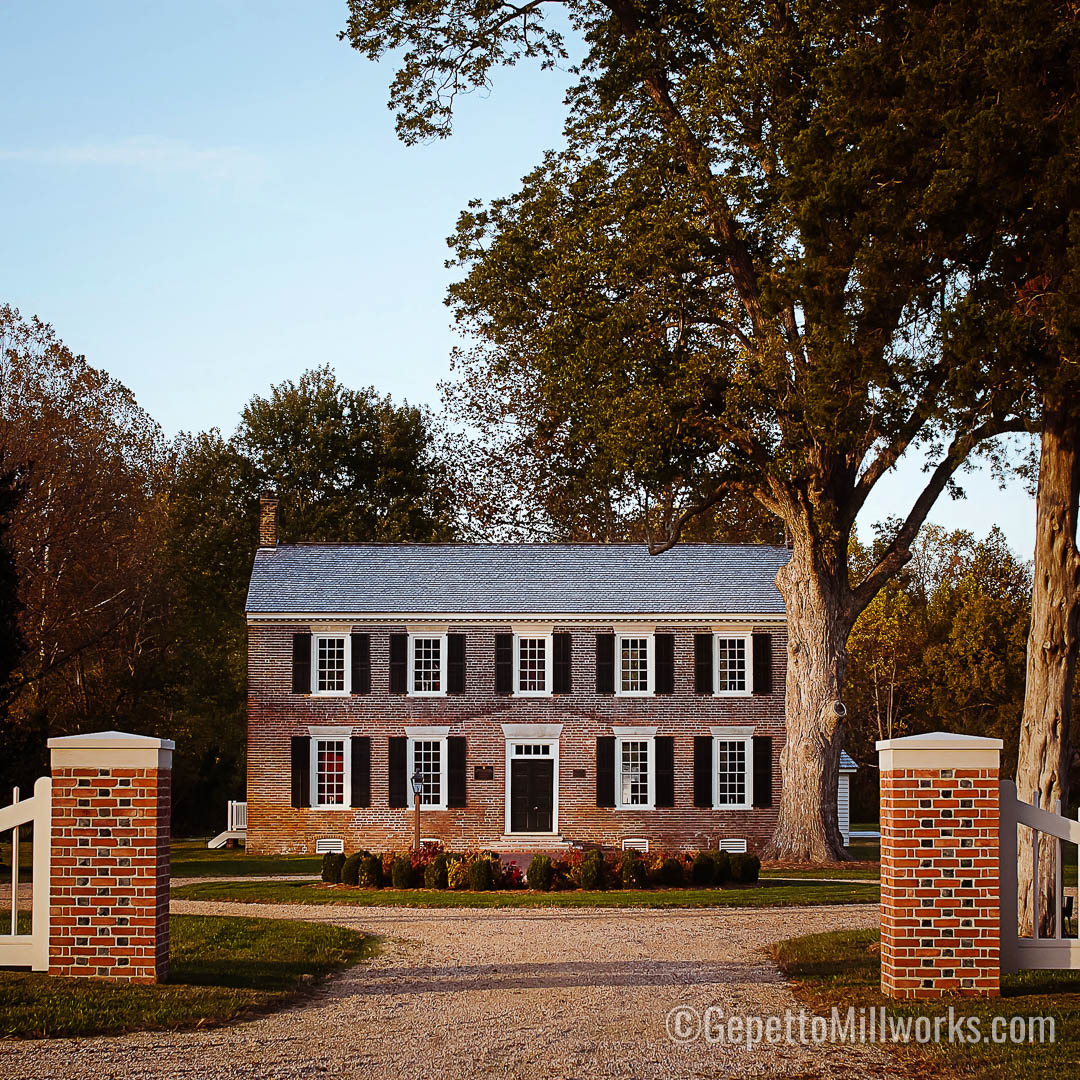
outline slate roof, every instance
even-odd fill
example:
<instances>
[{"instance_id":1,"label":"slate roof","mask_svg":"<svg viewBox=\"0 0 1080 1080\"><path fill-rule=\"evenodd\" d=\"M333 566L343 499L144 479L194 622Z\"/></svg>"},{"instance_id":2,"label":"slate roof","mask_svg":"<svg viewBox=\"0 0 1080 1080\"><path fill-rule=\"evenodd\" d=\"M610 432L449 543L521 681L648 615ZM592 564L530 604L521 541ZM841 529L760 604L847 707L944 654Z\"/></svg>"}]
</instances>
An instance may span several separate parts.
<instances>
[{"instance_id":1,"label":"slate roof","mask_svg":"<svg viewBox=\"0 0 1080 1080\"><path fill-rule=\"evenodd\" d=\"M840 758L840 770L850 770L854 771L858 769L858 765L850 756L847 752L842 750Z\"/></svg>"},{"instance_id":2,"label":"slate roof","mask_svg":"<svg viewBox=\"0 0 1080 1080\"><path fill-rule=\"evenodd\" d=\"M248 614L484 613L489 614L690 614L783 615L785 606L773 580L791 554L785 547L683 544L654 557L640 544L322 544L266 547L256 553L246 606Z\"/></svg>"}]
</instances>

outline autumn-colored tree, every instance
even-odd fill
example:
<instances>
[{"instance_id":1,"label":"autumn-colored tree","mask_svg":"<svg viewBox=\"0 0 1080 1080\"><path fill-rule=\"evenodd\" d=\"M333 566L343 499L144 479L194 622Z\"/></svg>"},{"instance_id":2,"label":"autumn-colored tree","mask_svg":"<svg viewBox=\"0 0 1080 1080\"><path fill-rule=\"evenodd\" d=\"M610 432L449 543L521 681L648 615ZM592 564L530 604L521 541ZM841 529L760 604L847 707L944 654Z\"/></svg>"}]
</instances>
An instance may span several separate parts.
<instances>
[{"instance_id":1,"label":"autumn-colored tree","mask_svg":"<svg viewBox=\"0 0 1080 1080\"><path fill-rule=\"evenodd\" d=\"M783 521L795 547L777 578L788 612L787 736L779 824L769 852L794 859L842 857L835 810L846 642L857 617L905 561L927 512L969 454L988 438L1019 426L1013 357L995 366L963 337L952 312L980 279L1015 207L983 197L1003 175L1020 174L1045 151L1031 131L1001 130L996 113L1003 83L1018 73L983 49L1002 12L964 4L680 4L593 0L517 5L458 0L418 6L397 0L350 0L346 37L365 56L401 56L390 97L405 141L448 134L456 95L487 85L492 72L529 56L551 65L566 57L560 10L588 46L568 98L567 147L525 178L517 194L464 213L453 242L464 279L450 290L459 324L480 344L465 360L495 392L499 418L571 447L595 448L655 504L671 507L660 546L677 541L686 522L734 490L750 495ZM847 553L856 517L878 482L916 445L931 457L925 484L862 578L853 579ZM1026 20L1023 3L1008 17Z\"/></svg>"}]
</instances>

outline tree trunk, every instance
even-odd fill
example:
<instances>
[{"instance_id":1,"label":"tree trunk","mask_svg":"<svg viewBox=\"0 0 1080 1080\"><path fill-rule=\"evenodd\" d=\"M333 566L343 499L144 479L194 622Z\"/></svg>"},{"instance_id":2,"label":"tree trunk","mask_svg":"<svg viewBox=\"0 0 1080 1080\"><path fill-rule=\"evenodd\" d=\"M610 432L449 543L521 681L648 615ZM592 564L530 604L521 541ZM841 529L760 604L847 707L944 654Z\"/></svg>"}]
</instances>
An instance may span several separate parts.
<instances>
[{"instance_id":1,"label":"tree trunk","mask_svg":"<svg viewBox=\"0 0 1080 1080\"><path fill-rule=\"evenodd\" d=\"M846 644L853 623L836 592L836 574L815 564L807 545L797 541L791 561L779 571L776 581L786 605L788 628L788 663L786 681L786 740L781 756L782 789L777 828L764 854L769 858L808 861L828 861L848 859L838 828L837 794L843 731L841 696L846 662Z\"/></svg>"},{"instance_id":2,"label":"tree trunk","mask_svg":"<svg viewBox=\"0 0 1080 1080\"><path fill-rule=\"evenodd\" d=\"M1080 494L1080 413L1064 399L1045 402L1036 508L1036 531L1031 620L1028 643L1025 695L1016 778L1018 797L1052 812L1067 805L1070 752L1070 717L1080 618L1080 555L1077 550L1077 513ZM1039 837L1039 888L1040 933L1053 934L1056 916L1054 897L1054 863L1057 845L1051 837ZM1018 850L1018 920L1021 934L1032 934L1032 864L1030 836L1020 836Z\"/></svg>"}]
</instances>

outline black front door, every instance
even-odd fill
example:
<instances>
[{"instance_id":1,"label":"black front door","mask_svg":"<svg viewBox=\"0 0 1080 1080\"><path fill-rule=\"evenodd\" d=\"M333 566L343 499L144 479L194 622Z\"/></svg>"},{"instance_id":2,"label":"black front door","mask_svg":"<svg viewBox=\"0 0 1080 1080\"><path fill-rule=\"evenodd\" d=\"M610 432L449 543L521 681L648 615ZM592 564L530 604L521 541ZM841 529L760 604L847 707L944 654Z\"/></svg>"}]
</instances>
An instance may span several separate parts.
<instances>
[{"instance_id":1,"label":"black front door","mask_svg":"<svg viewBox=\"0 0 1080 1080\"><path fill-rule=\"evenodd\" d=\"M548 760L511 759L511 832L551 832L553 827L553 762Z\"/></svg>"}]
</instances>

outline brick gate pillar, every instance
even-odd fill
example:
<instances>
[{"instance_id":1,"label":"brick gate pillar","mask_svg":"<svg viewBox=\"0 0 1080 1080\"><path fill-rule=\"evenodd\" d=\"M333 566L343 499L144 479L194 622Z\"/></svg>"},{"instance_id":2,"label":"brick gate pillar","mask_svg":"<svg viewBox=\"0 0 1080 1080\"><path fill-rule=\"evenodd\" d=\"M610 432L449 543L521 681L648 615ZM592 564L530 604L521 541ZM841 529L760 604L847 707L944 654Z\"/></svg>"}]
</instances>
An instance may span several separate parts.
<instances>
[{"instance_id":1,"label":"brick gate pillar","mask_svg":"<svg viewBox=\"0 0 1080 1080\"><path fill-rule=\"evenodd\" d=\"M104 732L50 739L52 788L50 975L104 976L132 982L158 982L167 976L169 941L169 879L172 741L117 732Z\"/></svg>"},{"instance_id":2,"label":"brick gate pillar","mask_svg":"<svg viewBox=\"0 0 1080 1080\"><path fill-rule=\"evenodd\" d=\"M949 994L995 997L1000 993L999 799L998 776L1001 739L939 733L879 741L881 858L881 991L892 998L934 998Z\"/></svg>"}]
</instances>

